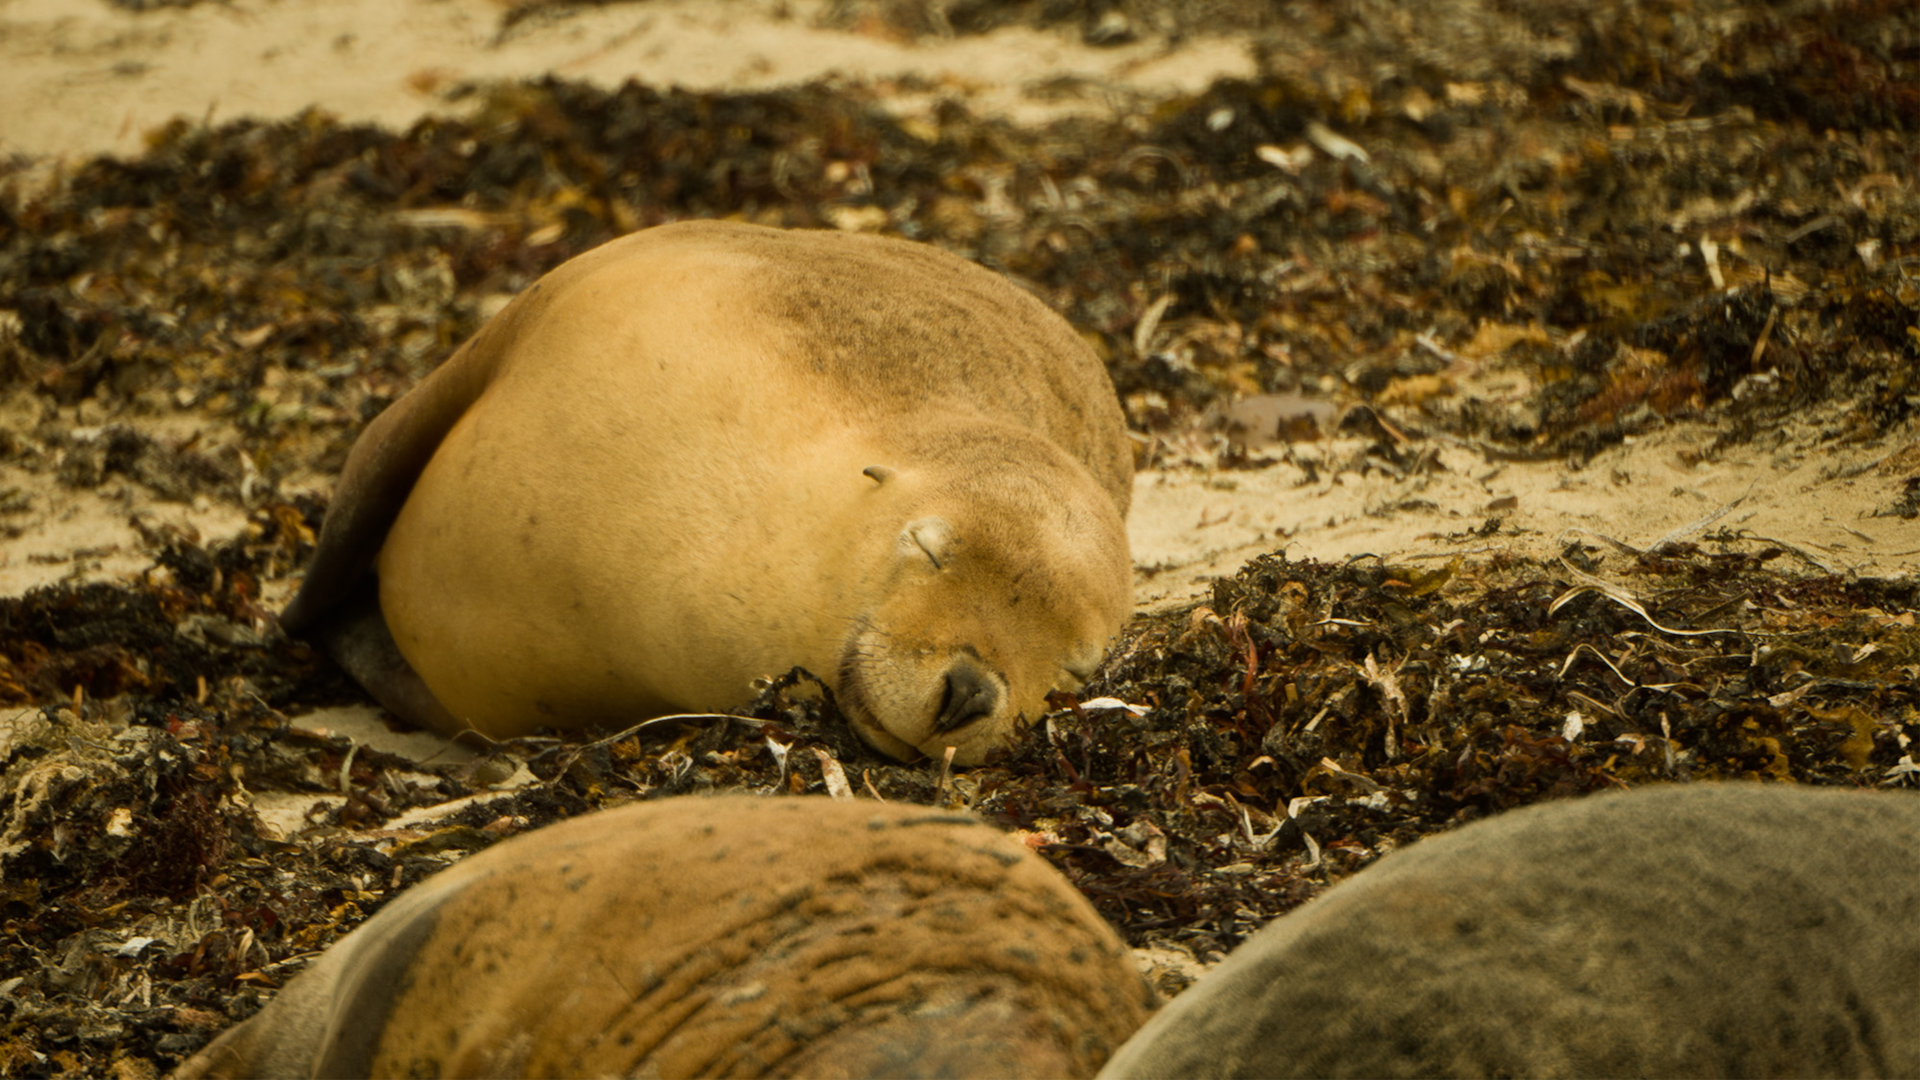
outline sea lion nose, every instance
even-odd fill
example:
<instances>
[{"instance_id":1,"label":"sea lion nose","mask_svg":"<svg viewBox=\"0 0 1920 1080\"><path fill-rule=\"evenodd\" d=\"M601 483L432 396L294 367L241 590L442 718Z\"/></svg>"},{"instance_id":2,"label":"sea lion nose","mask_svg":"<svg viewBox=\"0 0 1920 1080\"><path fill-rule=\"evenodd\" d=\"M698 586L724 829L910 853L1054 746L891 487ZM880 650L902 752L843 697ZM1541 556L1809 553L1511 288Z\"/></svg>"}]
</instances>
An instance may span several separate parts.
<instances>
[{"instance_id":1,"label":"sea lion nose","mask_svg":"<svg viewBox=\"0 0 1920 1080\"><path fill-rule=\"evenodd\" d=\"M935 732L944 734L991 715L998 705L999 691L993 679L976 665L961 659L947 673L939 711L934 722Z\"/></svg>"}]
</instances>

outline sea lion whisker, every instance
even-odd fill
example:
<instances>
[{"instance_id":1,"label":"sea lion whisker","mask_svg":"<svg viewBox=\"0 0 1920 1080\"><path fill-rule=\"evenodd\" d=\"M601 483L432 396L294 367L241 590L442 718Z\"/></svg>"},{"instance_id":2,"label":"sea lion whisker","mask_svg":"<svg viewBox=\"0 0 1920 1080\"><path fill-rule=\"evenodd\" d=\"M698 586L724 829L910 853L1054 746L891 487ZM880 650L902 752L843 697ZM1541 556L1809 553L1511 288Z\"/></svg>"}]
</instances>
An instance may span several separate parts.
<instances>
[{"instance_id":1,"label":"sea lion whisker","mask_svg":"<svg viewBox=\"0 0 1920 1080\"><path fill-rule=\"evenodd\" d=\"M889 637L893 634L880 626L869 616L852 616L845 619L853 634L857 636L872 636Z\"/></svg>"},{"instance_id":2,"label":"sea lion whisker","mask_svg":"<svg viewBox=\"0 0 1920 1080\"><path fill-rule=\"evenodd\" d=\"M502 741L496 745L523 744L547 744L546 749L528 759L529 764L546 760L556 755L576 756L588 750L610 746L635 736L645 729L655 725L671 722L695 720L732 720L759 727L776 726L775 722L736 714L718 713L682 713L653 717L608 736L587 743L569 743L559 739L547 737L523 737L518 739Z\"/></svg>"},{"instance_id":3,"label":"sea lion whisker","mask_svg":"<svg viewBox=\"0 0 1920 1080\"><path fill-rule=\"evenodd\" d=\"M740 722L758 727L777 726L775 722L731 713L678 713L653 717L633 725L613 735L581 745L582 749L608 746L632 737L647 728L664 723L699 720L727 720Z\"/></svg>"}]
</instances>

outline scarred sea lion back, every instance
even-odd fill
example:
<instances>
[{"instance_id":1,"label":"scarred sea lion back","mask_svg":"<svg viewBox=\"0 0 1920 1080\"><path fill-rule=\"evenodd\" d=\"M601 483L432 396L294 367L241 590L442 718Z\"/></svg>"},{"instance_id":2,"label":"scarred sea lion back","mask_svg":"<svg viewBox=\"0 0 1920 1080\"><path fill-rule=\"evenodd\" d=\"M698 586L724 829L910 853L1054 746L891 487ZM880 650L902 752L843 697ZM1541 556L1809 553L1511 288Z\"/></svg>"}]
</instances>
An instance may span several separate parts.
<instances>
[{"instance_id":1,"label":"scarred sea lion back","mask_svg":"<svg viewBox=\"0 0 1920 1080\"><path fill-rule=\"evenodd\" d=\"M253 1018L223 1035L180 1069L177 1077L379 1076L1088 1077L1150 1011L1154 999L1122 942L1072 886L1032 851L967 815L864 801L733 796L672 798L588 815L503 842L413 887L333 947Z\"/></svg>"}]
</instances>

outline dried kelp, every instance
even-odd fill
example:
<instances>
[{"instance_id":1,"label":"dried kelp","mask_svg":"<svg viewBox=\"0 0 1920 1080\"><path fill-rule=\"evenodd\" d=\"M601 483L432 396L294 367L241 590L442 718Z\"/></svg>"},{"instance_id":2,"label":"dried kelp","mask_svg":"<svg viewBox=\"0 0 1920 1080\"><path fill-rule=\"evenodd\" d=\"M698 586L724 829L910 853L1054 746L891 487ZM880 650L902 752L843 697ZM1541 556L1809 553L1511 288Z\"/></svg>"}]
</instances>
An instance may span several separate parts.
<instances>
[{"instance_id":1,"label":"dried kelp","mask_svg":"<svg viewBox=\"0 0 1920 1080\"><path fill-rule=\"evenodd\" d=\"M1911 584L1838 575L1767 541L1712 530L1640 551L1572 544L1552 563L1480 554L1441 564L1258 559L1191 609L1137 619L1100 677L985 768L898 765L864 751L805 672L777 680L737 718L684 718L617 733L507 742L459 764L412 760L290 724L289 715L364 697L310 648L280 635L261 594L299 570L324 508L300 483L336 472L357 430L538 273L630 229L690 216L890 232L941 244L1016 276L1069 316L1106 360L1153 464L1254 465L1258 428L1336 432L1364 449L1319 469L1417 471L1439 437L1498 456L1581 456L1681 415L1714 422L1724 445L1756 439L1788 413L1825 400L1858 405L1832 440L1872 441L1910 421L1920 400L1920 190L1914 187L1920 14L1889 0L1822 5L1444 4L1175 5L1128 3L840 4L826 14L912 37L1033 24L1118 40L1230 30L1259 45L1262 74L1115 115L1024 129L947 102L895 110L887 87L813 86L749 95L560 83L467 88L472 114L391 133L310 114L275 123L171 124L138 159L88 161L43 186L0 177L0 396L39 419L0 434L5 462L77 489L131 483L162 499L248 507L245 535L211 544L153 528L139 580L46 589L0 603L0 1075L156 1075L238 1018L396 892L494 839L617 801L729 788L969 806L1024 835L1135 941L1206 958L1389 849L1464 820L1541 799L1671 779L1912 784L1917 662ZM270 795L299 807L300 830L274 829L257 812ZM1916 489L1920 459L1894 453L1880 467ZM1492 371L1522 391L1482 389Z\"/></svg>"}]
</instances>

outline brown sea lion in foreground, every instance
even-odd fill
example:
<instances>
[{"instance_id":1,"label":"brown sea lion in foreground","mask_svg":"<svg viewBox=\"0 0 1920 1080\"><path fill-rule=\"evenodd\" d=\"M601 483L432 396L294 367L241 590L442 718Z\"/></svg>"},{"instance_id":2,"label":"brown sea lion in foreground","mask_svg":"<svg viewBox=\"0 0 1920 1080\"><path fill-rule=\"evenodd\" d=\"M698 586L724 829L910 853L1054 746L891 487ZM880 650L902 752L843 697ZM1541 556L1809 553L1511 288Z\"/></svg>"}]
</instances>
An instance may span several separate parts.
<instances>
[{"instance_id":1,"label":"brown sea lion in foreground","mask_svg":"<svg viewBox=\"0 0 1920 1080\"><path fill-rule=\"evenodd\" d=\"M674 798L591 814L500 843L409 890L326 952L255 1017L226 1033L181 1068L177 1077L341 1076L1087 1077L1150 1012L1153 997L1122 943L1071 884L1019 842L965 815L863 801L732 796Z\"/></svg>"},{"instance_id":2,"label":"brown sea lion in foreground","mask_svg":"<svg viewBox=\"0 0 1920 1080\"><path fill-rule=\"evenodd\" d=\"M959 763L976 763L1044 709L1049 690L1078 688L1130 613L1131 568L1124 525L1132 473L1131 449L1113 387L1100 361L1062 318L1000 276L931 246L867 236L698 221L644 230L569 260L519 296L449 360L368 426L349 457L304 584L281 618L288 632L316 636L392 712L451 734L471 728L492 737L742 705L756 680L803 665L834 687L842 712L870 745L902 759L955 746Z\"/></svg>"},{"instance_id":3,"label":"brown sea lion in foreground","mask_svg":"<svg viewBox=\"0 0 1920 1080\"><path fill-rule=\"evenodd\" d=\"M1771 786L1679 785L1521 809L1397 851L1261 931L1154 1018L1109 1063L1102 1077L1647 1077L1920 1076L1920 796Z\"/></svg>"}]
</instances>

